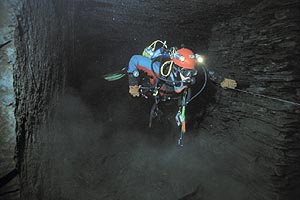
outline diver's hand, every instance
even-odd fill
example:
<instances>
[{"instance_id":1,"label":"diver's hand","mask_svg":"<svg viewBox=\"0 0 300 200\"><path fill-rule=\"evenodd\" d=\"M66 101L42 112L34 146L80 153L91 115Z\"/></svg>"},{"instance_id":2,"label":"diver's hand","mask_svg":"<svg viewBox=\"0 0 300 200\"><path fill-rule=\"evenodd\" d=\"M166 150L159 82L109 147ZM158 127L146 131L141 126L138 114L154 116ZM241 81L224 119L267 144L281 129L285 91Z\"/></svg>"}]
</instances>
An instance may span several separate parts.
<instances>
[{"instance_id":1,"label":"diver's hand","mask_svg":"<svg viewBox=\"0 0 300 200\"><path fill-rule=\"evenodd\" d=\"M139 97L140 96L139 92L139 88L142 86L135 85L133 86L129 86L129 93L134 97Z\"/></svg>"},{"instance_id":2,"label":"diver's hand","mask_svg":"<svg viewBox=\"0 0 300 200\"><path fill-rule=\"evenodd\" d=\"M231 79L224 78L224 79L221 83L221 87L225 89L229 88L230 89L235 89L237 86L237 82L235 80Z\"/></svg>"}]
</instances>

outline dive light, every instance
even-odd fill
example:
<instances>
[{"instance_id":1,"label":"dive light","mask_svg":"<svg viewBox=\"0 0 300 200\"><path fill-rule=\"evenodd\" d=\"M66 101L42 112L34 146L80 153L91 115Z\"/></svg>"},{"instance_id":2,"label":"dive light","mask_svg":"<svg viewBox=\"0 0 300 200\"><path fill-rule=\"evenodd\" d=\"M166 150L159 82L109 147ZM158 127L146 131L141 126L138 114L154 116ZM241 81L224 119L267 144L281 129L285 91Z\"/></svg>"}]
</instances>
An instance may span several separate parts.
<instances>
[{"instance_id":1,"label":"dive light","mask_svg":"<svg viewBox=\"0 0 300 200\"><path fill-rule=\"evenodd\" d=\"M195 55L197 62L202 63L204 62L204 60L203 56L202 56L199 54L195 54Z\"/></svg>"}]
</instances>

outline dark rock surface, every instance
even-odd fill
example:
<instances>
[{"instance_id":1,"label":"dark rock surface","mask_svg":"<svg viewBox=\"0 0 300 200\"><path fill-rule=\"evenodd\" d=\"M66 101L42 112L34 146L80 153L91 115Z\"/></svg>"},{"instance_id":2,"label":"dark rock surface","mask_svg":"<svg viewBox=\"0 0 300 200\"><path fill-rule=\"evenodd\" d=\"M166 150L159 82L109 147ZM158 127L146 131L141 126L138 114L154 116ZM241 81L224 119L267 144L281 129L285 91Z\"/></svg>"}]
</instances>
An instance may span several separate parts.
<instances>
[{"instance_id":1,"label":"dark rock surface","mask_svg":"<svg viewBox=\"0 0 300 200\"><path fill-rule=\"evenodd\" d=\"M299 195L300 175L299 129L300 113L299 106L279 99L299 103L300 96L299 41L299 2L295 0L270 0L224 1L214 0L204 1L134 0L130 1L82 0L47 1L43 0L8 0L15 9L10 13L16 16L16 30L13 34L17 61L14 65L14 88L16 105L15 110L17 142L16 157L21 183L20 187L22 199L146 199L177 199L184 200L237 199L295 199ZM236 79L242 91L223 90L209 82L204 92L188 106L188 132L185 137L184 148L177 148L176 143L178 132L174 118L176 110L174 105L166 105L162 121L155 121L152 129L147 128L149 111L152 103L142 99L134 99L129 96L126 79L115 82L105 82L101 75L119 69L127 65L131 55L138 54L155 39L166 40L172 46L184 45L206 56L207 67L214 69L227 77ZM0 162L0 169L6 166Z\"/></svg>"},{"instance_id":2,"label":"dark rock surface","mask_svg":"<svg viewBox=\"0 0 300 200\"><path fill-rule=\"evenodd\" d=\"M9 176L10 172L15 169L16 164L14 158L15 148L16 144L15 123L15 118L14 114L15 106L15 99L13 83L13 66L16 62L16 58L15 54L16 50L14 43L14 39L13 35L15 28L14 26L16 19L12 11L13 11L10 5L7 1L1 1L0 4L0 153L0 196L10 197L12 199L18 199L19 195L18 191L19 189L19 185L18 178ZM9 181L12 177L13 181ZM5 183L6 187L2 187Z\"/></svg>"},{"instance_id":3,"label":"dark rock surface","mask_svg":"<svg viewBox=\"0 0 300 200\"><path fill-rule=\"evenodd\" d=\"M257 198L261 199L267 190L273 195L273 199L277 198L284 199L288 198L293 190L295 195L299 185L299 130L300 126L299 105L299 91L300 81L299 60L299 1L272 2L264 1L251 9L249 13L238 18L233 18L226 22L216 25L213 29L212 36L210 40L209 51L210 64L215 67L218 71L222 71L237 80L249 84L248 91L272 97L272 99L236 92L231 96L225 95L219 107L212 116L215 123L218 118L216 129L222 130L227 129L237 138L235 150L241 154L241 158L250 160L254 163L248 165L259 169L263 175L257 176L255 182L249 184L256 192ZM244 180L246 174L243 170L248 171L248 177L252 172L242 165L238 170L244 172L238 175ZM275 98L298 102L296 105L279 101ZM264 184L267 180L271 180L270 184ZM226 113L220 117L219 112Z\"/></svg>"},{"instance_id":4,"label":"dark rock surface","mask_svg":"<svg viewBox=\"0 0 300 200\"><path fill-rule=\"evenodd\" d=\"M65 71L70 62L71 58L69 50L71 45L70 34L72 23L69 21L68 14L65 9L68 7L68 1L59 2L41 1L13 1L9 1L11 10L9 14L15 17L15 21L11 25L15 30L10 34L14 39L14 43L16 50L12 56L16 57L17 62L13 63L13 79L15 98L15 111L16 125L15 129L16 139L16 147L15 157L17 161L17 169L19 172L20 181L21 199L32 199L38 196L41 191L36 190L37 185L42 185L41 178L40 155L43 145L41 145L41 125L46 124L55 105L54 103L62 92L64 87ZM10 198L4 191L0 198Z\"/></svg>"},{"instance_id":5,"label":"dark rock surface","mask_svg":"<svg viewBox=\"0 0 300 200\"><path fill-rule=\"evenodd\" d=\"M251 92L245 93L230 91L223 91L215 88L215 94L207 90L204 95L191 105L190 111L200 115L199 129L195 131L204 134L200 136L191 135L195 143L191 144L193 158L201 160L201 156L197 152L203 152L212 151L211 155L204 153L205 166L212 162L220 167L213 166L206 171L196 166L194 173L202 177L208 174L213 174L212 179L221 182L220 176L227 187L223 186L214 190L213 184L199 179L192 184L195 190L200 184L202 193L208 193L200 198L208 199L293 199L298 193L299 143L299 106L279 101L276 98L299 102L299 68L298 70L299 38L298 19L299 3L295 1L276 2L272 1L236 3L230 2L223 2L223 4L198 2L191 7L192 13L186 6L187 12L183 13L179 4L174 5L166 0L153 5L136 8L141 5L119 4L121 10L113 4L102 6L98 6L84 2L78 4L87 9L79 11L77 20L81 24L87 24L86 28L99 31L91 31L92 36L78 31L79 51L83 49L87 52L92 49L97 49L100 54L82 54L78 63L85 64L89 62L90 72L77 68L74 79L83 71L90 79L79 84L88 104L99 104L91 107L108 113L115 112L105 106L115 105L105 98L124 98L122 93L118 95L113 88L121 88L126 90L122 83L109 86L98 81L97 73L105 73L108 68L112 70L120 68L119 63L127 62L131 54L137 53L136 49L143 49L147 40L151 41L158 38L167 38L170 43L174 42L178 46L182 43L206 54L208 67L216 70L228 77L236 79L241 85L241 89ZM126 130L126 123L130 127L147 125L147 118L141 117L147 113L134 112L143 123L139 122L134 118L125 123L122 118L110 116L109 118L124 124L122 130ZM152 155L151 161L160 163L159 156L147 148L150 143L142 142L147 144L144 150L139 150L144 155ZM217 143L225 144L214 148L201 146L197 142L209 140L211 145L210 137ZM178 189L171 199L178 199L187 191ZM135 101L128 103L140 110L146 106ZM142 198L147 199L146 194L157 192L147 183L148 190ZM175 187L174 177L170 176L167 179L171 187ZM144 25L141 21L150 13L154 14ZM121 194L108 194L106 198L121 198ZM166 166L154 168L158 171L171 170ZM165 180L157 174L152 182ZM170 155L172 143L164 145ZM158 195L154 199L168 199L167 195ZM112 136L111 141L118 141L118 132ZM141 175L147 181L147 173L154 173L145 169L145 174ZM97 91L105 96L97 101ZM175 166L179 166L181 161L171 160ZM251 94L270 95L271 99ZM86 13L96 13L97 17L92 18ZM190 160L184 160L193 166L198 165ZM108 179L118 180L115 175L110 175ZM206 105L207 115L201 116ZM172 135L176 128L168 128L172 130L167 134ZM215 192L215 197L210 196L211 189ZM206 103L208 98L213 102L209 105ZM172 122L173 115L166 117ZM107 171L118 170L117 166ZM134 173L135 169L130 169L128 173ZM128 146L127 150L136 151ZM158 16L157 20L152 20L154 16ZM107 166L116 166L112 162ZM110 185L115 189L119 185ZM106 35L111 31L116 34ZM235 184L240 187L237 192ZM104 66L101 70L96 66ZM173 170L178 174L181 170ZM75 85L79 82L70 81ZM130 19L133 14L136 19ZM119 58L114 60L104 58ZM128 188L134 193L134 188ZM221 192L227 190L227 195ZM212 99L209 95L216 95ZM169 23L164 23L166 18ZM128 137L129 141L135 140ZM187 180L182 180L185 185ZM104 87L98 91L98 87ZM139 162L144 163L143 158ZM113 146L112 151L117 148ZM212 186L207 188L206 184ZM109 38L109 43L105 42Z\"/></svg>"}]
</instances>

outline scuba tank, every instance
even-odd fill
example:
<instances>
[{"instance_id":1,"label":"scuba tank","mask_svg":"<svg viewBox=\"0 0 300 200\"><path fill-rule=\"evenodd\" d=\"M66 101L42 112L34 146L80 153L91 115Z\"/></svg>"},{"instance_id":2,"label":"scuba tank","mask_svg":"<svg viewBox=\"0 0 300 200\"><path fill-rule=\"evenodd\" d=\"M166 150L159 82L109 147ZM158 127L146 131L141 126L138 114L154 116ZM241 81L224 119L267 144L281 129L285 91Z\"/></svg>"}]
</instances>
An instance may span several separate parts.
<instances>
[{"instance_id":1,"label":"scuba tank","mask_svg":"<svg viewBox=\"0 0 300 200\"><path fill-rule=\"evenodd\" d=\"M155 51L159 48L157 48L157 43L160 43L161 44L163 48L167 49L166 41L156 40L147 47L146 47L142 53L142 55L146 57L151 59L159 55L154 55L157 54L159 53Z\"/></svg>"}]
</instances>

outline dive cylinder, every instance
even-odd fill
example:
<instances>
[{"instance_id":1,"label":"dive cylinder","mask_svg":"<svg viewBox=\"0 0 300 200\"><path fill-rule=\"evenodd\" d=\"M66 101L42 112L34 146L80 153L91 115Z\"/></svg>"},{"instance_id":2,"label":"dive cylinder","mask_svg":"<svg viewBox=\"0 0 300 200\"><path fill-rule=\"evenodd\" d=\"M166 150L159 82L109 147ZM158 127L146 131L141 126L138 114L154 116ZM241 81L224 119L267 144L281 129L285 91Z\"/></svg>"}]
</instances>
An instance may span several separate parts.
<instances>
[{"instance_id":1,"label":"dive cylinder","mask_svg":"<svg viewBox=\"0 0 300 200\"><path fill-rule=\"evenodd\" d=\"M151 58L153 56L154 52L152 48L150 47L146 47L143 52L142 55L148 58Z\"/></svg>"},{"instance_id":2,"label":"dive cylinder","mask_svg":"<svg viewBox=\"0 0 300 200\"><path fill-rule=\"evenodd\" d=\"M167 48L166 41L156 40L147 47L144 50L142 54L144 56L148 58L152 58L153 55L155 51L155 50L159 49L157 47L157 43L159 43L165 48Z\"/></svg>"}]
</instances>

